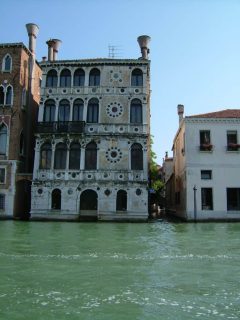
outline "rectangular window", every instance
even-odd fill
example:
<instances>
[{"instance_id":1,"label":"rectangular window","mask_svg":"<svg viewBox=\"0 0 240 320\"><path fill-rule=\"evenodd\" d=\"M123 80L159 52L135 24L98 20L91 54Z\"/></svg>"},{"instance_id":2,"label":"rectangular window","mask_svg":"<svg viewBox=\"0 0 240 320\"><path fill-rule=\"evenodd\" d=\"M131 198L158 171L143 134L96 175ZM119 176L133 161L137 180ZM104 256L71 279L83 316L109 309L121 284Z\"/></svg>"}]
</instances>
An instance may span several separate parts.
<instances>
[{"instance_id":1,"label":"rectangular window","mask_svg":"<svg viewBox=\"0 0 240 320\"><path fill-rule=\"evenodd\" d=\"M5 168L0 168L0 183L3 184L5 183Z\"/></svg>"},{"instance_id":2,"label":"rectangular window","mask_svg":"<svg viewBox=\"0 0 240 320\"><path fill-rule=\"evenodd\" d=\"M212 188L202 188L201 191L202 208L202 210L213 210L213 197Z\"/></svg>"},{"instance_id":3,"label":"rectangular window","mask_svg":"<svg viewBox=\"0 0 240 320\"><path fill-rule=\"evenodd\" d=\"M235 210L240 211L240 188L227 188L227 210Z\"/></svg>"},{"instance_id":4,"label":"rectangular window","mask_svg":"<svg viewBox=\"0 0 240 320\"><path fill-rule=\"evenodd\" d=\"M200 150L203 151L211 151L212 149L211 141L210 136L210 130L201 130L200 133Z\"/></svg>"},{"instance_id":5,"label":"rectangular window","mask_svg":"<svg viewBox=\"0 0 240 320\"><path fill-rule=\"evenodd\" d=\"M238 151L237 136L237 131L227 131L227 150L230 151Z\"/></svg>"},{"instance_id":6,"label":"rectangular window","mask_svg":"<svg viewBox=\"0 0 240 320\"><path fill-rule=\"evenodd\" d=\"M4 194L0 194L0 210L5 210L5 195Z\"/></svg>"},{"instance_id":7,"label":"rectangular window","mask_svg":"<svg viewBox=\"0 0 240 320\"><path fill-rule=\"evenodd\" d=\"M176 205L180 204L180 191L176 192L175 193L175 203Z\"/></svg>"},{"instance_id":8,"label":"rectangular window","mask_svg":"<svg viewBox=\"0 0 240 320\"><path fill-rule=\"evenodd\" d=\"M201 179L204 180L208 180L212 179L212 170L201 170Z\"/></svg>"}]
</instances>

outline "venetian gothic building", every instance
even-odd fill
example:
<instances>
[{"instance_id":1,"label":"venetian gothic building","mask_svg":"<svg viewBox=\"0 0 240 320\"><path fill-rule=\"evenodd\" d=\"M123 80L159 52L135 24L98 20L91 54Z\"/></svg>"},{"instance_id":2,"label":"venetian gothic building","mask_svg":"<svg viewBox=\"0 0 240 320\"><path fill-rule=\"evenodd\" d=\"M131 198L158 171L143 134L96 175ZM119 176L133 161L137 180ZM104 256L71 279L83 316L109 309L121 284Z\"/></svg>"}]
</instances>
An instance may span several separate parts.
<instances>
[{"instance_id":1,"label":"venetian gothic building","mask_svg":"<svg viewBox=\"0 0 240 320\"><path fill-rule=\"evenodd\" d=\"M39 99L39 81L41 77L41 69L35 59L36 38L38 33L38 26L31 23L26 25L29 36L29 49L22 42L16 43L6 43L0 44L0 217L15 217L26 218L30 212L31 192L31 185L33 165L34 133L34 125L37 120L37 115Z\"/></svg>"},{"instance_id":2,"label":"venetian gothic building","mask_svg":"<svg viewBox=\"0 0 240 320\"><path fill-rule=\"evenodd\" d=\"M55 38L48 41L48 59L44 59L40 64L42 71L41 95L36 135L35 156L32 189L32 198L31 215L32 219L42 218L71 219L82 220L86 219L107 220L127 220L131 221L144 220L148 219L148 173L150 129L150 62L148 58L148 44L150 37L141 35L138 39L142 55L139 59L111 59L57 60L57 53L61 42Z\"/></svg>"}]
</instances>

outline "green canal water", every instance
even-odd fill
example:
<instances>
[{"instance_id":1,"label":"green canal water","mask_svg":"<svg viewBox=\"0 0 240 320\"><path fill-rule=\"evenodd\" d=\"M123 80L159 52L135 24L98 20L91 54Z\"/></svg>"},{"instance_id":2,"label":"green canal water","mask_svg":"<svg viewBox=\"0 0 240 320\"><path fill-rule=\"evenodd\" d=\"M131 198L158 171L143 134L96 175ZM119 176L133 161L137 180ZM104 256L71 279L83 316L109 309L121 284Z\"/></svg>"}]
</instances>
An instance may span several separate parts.
<instances>
[{"instance_id":1,"label":"green canal water","mask_svg":"<svg viewBox=\"0 0 240 320\"><path fill-rule=\"evenodd\" d=\"M165 222L136 224L120 223L81 223L0 221L0 319L8 320L48 320L52 319L117 320L148 320L161 319L165 320L210 319L240 319L240 223L217 223L177 224Z\"/></svg>"}]
</instances>

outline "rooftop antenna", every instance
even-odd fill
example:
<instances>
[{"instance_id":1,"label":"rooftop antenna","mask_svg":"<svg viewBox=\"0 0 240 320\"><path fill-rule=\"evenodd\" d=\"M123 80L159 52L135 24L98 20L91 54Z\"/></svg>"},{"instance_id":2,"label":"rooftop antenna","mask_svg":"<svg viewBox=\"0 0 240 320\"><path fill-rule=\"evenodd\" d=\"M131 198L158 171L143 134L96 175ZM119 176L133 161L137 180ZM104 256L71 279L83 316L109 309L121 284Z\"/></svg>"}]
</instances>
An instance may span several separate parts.
<instances>
[{"instance_id":1,"label":"rooftop antenna","mask_svg":"<svg viewBox=\"0 0 240 320\"><path fill-rule=\"evenodd\" d=\"M108 45L108 58L113 59L121 57L121 54L122 50L121 46L112 45Z\"/></svg>"}]
</instances>

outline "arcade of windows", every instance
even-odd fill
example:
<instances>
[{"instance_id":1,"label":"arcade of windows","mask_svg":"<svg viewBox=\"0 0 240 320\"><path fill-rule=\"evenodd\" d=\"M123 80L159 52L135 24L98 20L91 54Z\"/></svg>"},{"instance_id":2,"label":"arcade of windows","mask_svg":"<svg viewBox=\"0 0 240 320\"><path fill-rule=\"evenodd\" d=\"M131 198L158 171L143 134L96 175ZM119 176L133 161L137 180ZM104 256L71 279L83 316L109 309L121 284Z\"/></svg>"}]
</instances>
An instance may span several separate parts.
<instances>
[{"instance_id":1,"label":"arcade of windows","mask_svg":"<svg viewBox=\"0 0 240 320\"><path fill-rule=\"evenodd\" d=\"M46 142L41 146L40 151L40 169L47 169L66 170L67 167L70 170L80 170L81 151L81 147L80 143L76 142L72 142L69 148L66 143L60 141L56 146L54 151L50 142ZM85 152L85 159L84 170L97 170L97 144L93 141L86 145ZM130 149L131 165L131 170L143 170L143 149L141 144L137 143L133 143Z\"/></svg>"},{"instance_id":2,"label":"arcade of windows","mask_svg":"<svg viewBox=\"0 0 240 320\"><path fill-rule=\"evenodd\" d=\"M0 88L0 105L12 105L13 103L13 87L10 85L2 85L1 83Z\"/></svg>"},{"instance_id":3,"label":"arcade of windows","mask_svg":"<svg viewBox=\"0 0 240 320\"><path fill-rule=\"evenodd\" d=\"M53 69L49 70L46 77L46 87L50 88L57 87L70 87L74 86L76 87L80 87L85 85L85 71L81 68L76 69L72 76L71 70L65 68L61 71L59 77L57 70ZM89 74L88 81L88 86L100 86L101 77L100 70L96 68L92 68ZM132 71L131 76L131 86L143 86L143 74L142 70L137 68Z\"/></svg>"},{"instance_id":4,"label":"arcade of windows","mask_svg":"<svg viewBox=\"0 0 240 320\"><path fill-rule=\"evenodd\" d=\"M82 192L80 196L80 211L83 210L91 210L96 211L98 208L98 196L95 190L87 189ZM117 191L116 200L116 212L121 211L127 211L127 201L128 203L127 191L121 189ZM51 209L54 210L61 210L62 206L62 193L60 189L57 188L52 190L51 197Z\"/></svg>"},{"instance_id":5,"label":"arcade of windows","mask_svg":"<svg viewBox=\"0 0 240 320\"><path fill-rule=\"evenodd\" d=\"M85 121L84 116L83 118L84 112L84 101L78 98L74 100L72 105L69 100L65 99L61 100L57 106L56 103L53 99L46 100L44 107L43 122L51 122L58 121L62 122L75 121ZM86 122L89 123L99 123L99 102L97 98L93 98L88 101L87 109ZM142 104L141 100L137 99L133 99L130 104L130 123L137 124L142 124L142 118L143 120L142 111Z\"/></svg>"}]
</instances>

